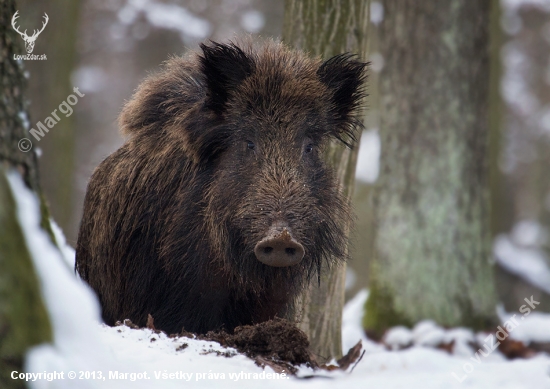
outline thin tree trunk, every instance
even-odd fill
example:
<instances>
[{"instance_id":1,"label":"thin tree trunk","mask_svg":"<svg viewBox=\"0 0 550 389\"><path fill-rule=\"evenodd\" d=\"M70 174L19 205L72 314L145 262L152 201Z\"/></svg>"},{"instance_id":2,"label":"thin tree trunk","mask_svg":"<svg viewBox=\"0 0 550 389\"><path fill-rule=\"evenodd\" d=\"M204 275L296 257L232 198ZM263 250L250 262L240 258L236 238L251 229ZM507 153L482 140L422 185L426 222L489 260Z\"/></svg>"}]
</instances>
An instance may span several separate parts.
<instances>
[{"instance_id":1,"label":"thin tree trunk","mask_svg":"<svg viewBox=\"0 0 550 389\"><path fill-rule=\"evenodd\" d=\"M398 324L411 325L423 319L432 319L444 326L469 326L477 329L486 327L493 321L496 301L490 243L488 155L489 124L488 115L489 81L489 0L464 2L460 0L438 1L384 0L384 18L379 27L379 47L385 63L380 75L381 154L380 175L374 192L375 232L376 245L371 273L371 292L366 305L365 328L378 337L387 327Z\"/></svg>"},{"instance_id":2,"label":"thin tree trunk","mask_svg":"<svg viewBox=\"0 0 550 389\"><path fill-rule=\"evenodd\" d=\"M367 52L367 39L366 35L368 20L369 1L359 0L285 0L283 40L286 44L306 51L313 55L317 55L327 59L335 55L347 52L357 53L364 60ZM296 312L301 327L309 337L312 349L320 360L325 360L342 355L341 336L341 322L344 299L345 265L333 269L323 276L319 286L314 282L297 303ZM357 154L357 148L349 150L333 142L327 153L326 159L335 170L346 197L350 199L353 192ZM350 226L346 226L349 235Z\"/></svg>"},{"instance_id":3,"label":"thin tree trunk","mask_svg":"<svg viewBox=\"0 0 550 389\"><path fill-rule=\"evenodd\" d=\"M21 139L28 137L26 124L28 120L23 95L25 81L23 65L16 62L13 58L13 54L24 54L21 38L11 29L11 19L16 10L14 0L0 0L0 94L1 98L0 103L0 387L8 389L25 387L25 381L11 379L10 374L12 370L22 371L25 354L29 347L43 342L50 341L52 336L49 320L40 294L39 285L25 240L16 215L15 201L5 176L8 169L14 169L21 174L28 187L40 194L35 153L31 151L25 153L19 150L18 144L25 150L25 143L20 144ZM47 208L43 206L42 221L49 229Z\"/></svg>"},{"instance_id":4,"label":"thin tree trunk","mask_svg":"<svg viewBox=\"0 0 550 389\"><path fill-rule=\"evenodd\" d=\"M502 123L501 153L498 162L497 177L501 179L499 196L501 208L498 213L506 217L494 232L499 234L495 246L495 254L500 260L497 281L497 289L505 308L509 311L516 310L526 296L532 296L541 303L537 311L550 311L550 285L533 283L528 275L514 270L513 264L523 261L523 254L511 255L504 247L511 244L517 253L525 253L539 259L542 266L550 269L550 187L550 137L548 115L550 103L550 86L548 82L548 59L550 48L546 35L541 31L546 31L550 14L543 4L516 3L504 2L501 13L507 21L517 21L520 27L515 33L503 35L501 55L498 59L503 68L500 89L504 104L498 117ZM497 28L511 28L513 24L509 22Z\"/></svg>"}]
</instances>

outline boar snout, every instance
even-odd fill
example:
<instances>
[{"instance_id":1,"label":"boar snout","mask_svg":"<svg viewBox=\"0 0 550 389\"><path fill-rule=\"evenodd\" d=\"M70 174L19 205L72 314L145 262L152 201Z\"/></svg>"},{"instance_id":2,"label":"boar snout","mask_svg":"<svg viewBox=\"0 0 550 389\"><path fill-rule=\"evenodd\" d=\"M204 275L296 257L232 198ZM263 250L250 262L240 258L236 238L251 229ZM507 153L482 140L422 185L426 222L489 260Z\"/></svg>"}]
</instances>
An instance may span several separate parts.
<instances>
[{"instance_id":1,"label":"boar snout","mask_svg":"<svg viewBox=\"0 0 550 389\"><path fill-rule=\"evenodd\" d=\"M270 228L264 238L255 245L254 252L257 259L261 262L269 266L278 267L285 267L295 265L301 261L305 252L303 246L297 241L293 237L290 229L286 223L275 222Z\"/></svg>"}]
</instances>

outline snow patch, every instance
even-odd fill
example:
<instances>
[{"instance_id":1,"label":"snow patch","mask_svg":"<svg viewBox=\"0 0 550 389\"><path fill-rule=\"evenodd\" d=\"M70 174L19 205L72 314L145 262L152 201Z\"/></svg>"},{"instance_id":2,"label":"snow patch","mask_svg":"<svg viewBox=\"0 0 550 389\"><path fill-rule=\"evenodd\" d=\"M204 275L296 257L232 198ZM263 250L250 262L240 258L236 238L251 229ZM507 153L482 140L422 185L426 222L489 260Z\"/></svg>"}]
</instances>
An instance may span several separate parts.
<instances>
[{"instance_id":1,"label":"snow patch","mask_svg":"<svg viewBox=\"0 0 550 389\"><path fill-rule=\"evenodd\" d=\"M128 25L132 24L137 20L139 15L143 14L148 22L153 26L159 28L173 30L179 32L182 40L185 41L189 37L199 39L205 39L210 33L211 27L209 22L192 14L185 8L175 4L169 4L158 2L154 0L128 0L125 6L120 9L117 14L118 20L124 25Z\"/></svg>"},{"instance_id":2,"label":"snow patch","mask_svg":"<svg viewBox=\"0 0 550 389\"><path fill-rule=\"evenodd\" d=\"M550 269L547 264L547 259L543 251L537 248L523 247L517 245L506 235L498 235L495 240L493 251L497 262L504 268L510 272L517 275L538 288L550 294Z\"/></svg>"},{"instance_id":3,"label":"snow patch","mask_svg":"<svg viewBox=\"0 0 550 389\"><path fill-rule=\"evenodd\" d=\"M384 17L384 9L382 3L378 2L379 1L375 1L371 3L370 8L370 21L374 24L376 25L382 22Z\"/></svg>"},{"instance_id":4,"label":"snow patch","mask_svg":"<svg viewBox=\"0 0 550 389\"><path fill-rule=\"evenodd\" d=\"M71 81L73 85L78 85L80 90L84 93L92 93L102 91L108 83L107 78L108 78L103 69L97 66L81 66L72 73L71 77Z\"/></svg>"},{"instance_id":5,"label":"snow patch","mask_svg":"<svg viewBox=\"0 0 550 389\"><path fill-rule=\"evenodd\" d=\"M19 111L18 114L19 119L20 119L24 129L27 130L31 129L30 128L30 124L28 116L26 111Z\"/></svg>"},{"instance_id":6,"label":"snow patch","mask_svg":"<svg viewBox=\"0 0 550 389\"><path fill-rule=\"evenodd\" d=\"M377 52L376 52L369 55L369 59L370 63L369 70L371 70L377 73L378 73L383 69L384 65L384 58L381 53Z\"/></svg>"},{"instance_id":7,"label":"snow patch","mask_svg":"<svg viewBox=\"0 0 550 389\"><path fill-rule=\"evenodd\" d=\"M402 326L396 326L388 330L384 336L383 343L387 345L391 350L398 350L409 347L413 342L413 336L412 332L409 328Z\"/></svg>"},{"instance_id":8,"label":"snow patch","mask_svg":"<svg viewBox=\"0 0 550 389\"><path fill-rule=\"evenodd\" d=\"M523 7L535 7L550 13L550 0L501 0L501 5L503 9L513 12L518 12L519 9Z\"/></svg>"},{"instance_id":9,"label":"snow patch","mask_svg":"<svg viewBox=\"0 0 550 389\"><path fill-rule=\"evenodd\" d=\"M363 132L360 142L358 159L356 171L356 178L361 181L368 183L374 183L377 179L379 174L380 154L381 143L379 134L377 129L371 129Z\"/></svg>"},{"instance_id":10,"label":"snow patch","mask_svg":"<svg viewBox=\"0 0 550 389\"><path fill-rule=\"evenodd\" d=\"M519 315L516 313L507 313L501 305L497 309L497 313L501 321L504 322L510 320L516 315L515 319L519 324L510 333L510 337L515 340L522 341L526 346L533 342L550 343L550 314L541 312L536 312L532 311L525 315Z\"/></svg>"},{"instance_id":11,"label":"snow patch","mask_svg":"<svg viewBox=\"0 0 550 389\"><path fill-rule=\"evenodd\" d=\"M525 78L525 74L529 74L532 65L530 60L525 54L517 42L512 41L505 44L501 51L502 62L504 66L504 72L501 82L501 94L504 99L512 110L516 112L519 116L526 116L533 115L540 105L540 103L535 95L530 91L529 86Z\"/></svg>"},{"instance_id":12,"label":"snow patch","mask_svg":"<svg viewBox=\"0 0 550 389\"><path fill-rule=\"evenodd\" d=\"M436 347L444 342L445 336L445 330L439 326L434 322L430 320L426 320L420 322L416 324L412 331L413 340L416 345L423 346Z\"/></svg>"},{"instance_id":13,"label":"snow patch","mask_svg":"<svg viewBox=\"0 0 550 389\"><path fill-rule=\"evenodd\" d=\"M254 34L259 33L265 25L265 19L264 15L260 12L255 10L251 10L245 12L241 17L241 25L245 31Z\"/></svg>"},{"instance_id":14,"label":"snow patch","mask_svg":"<svg viewBox=\"0 0 550 389\"><path fill-rule=\"evenodd\" d=\"M347 291L352 288L355 284L357 280L357 276L354 270L349 267L350 266L346 267L345 286L345 290Z\"/></svg>"},{"instance_id":15,"label":"snow patch","mask_svg":"<svg viewBox=\"0 0 550 389\"><path fill-rule=\"evenodd\" d=\"M514 225L512 231L511 236L515 243L521 246L525 246L538 247L545 243L548 238L548 233L545 227L535 221L531 220L522 220Z\"/></svg>"},{"instance_id":16,"label":"snow patch","mask_svg":"<svg viewBox=\"0 0 550 389\"><path fill-rule=\"evenodd\" d=\"M471 329L458 327L447 330L444 337L444 343L447 344L454 342L453 349L453 355L458 356L467 357L471 357L473 353L472 347L469 345L475 343L475 335Z\"/></svg>"},{"instance_id":17,"label":"snow patch","mask_svg":"<svg viewBox=\"0 0 550 389\"><path fill-rule=\"evenodd\" d=\"M19 174L15 172L9 172L7 176L16 204L17 216L25 237L25 241L33 262L53 330L53 344L44 344L30 349L27 354L26 363L26 370L30 372L84 370L97 370L111 366L116 368L117 364L100 344L97 334L97 324L100 320L99 305L92 291L72 274L59 250L53 244L48 236L40 227L40 213L37 199L33 193L26 188ZM69 388L75 386L69 381L56 381L56 388ZM96 386L93 381L78 382L81 388L91 388ZM41 388L46 381L35 381L30 387Z\"/></svg>"},{"instance_id":18,"label":"snow patch","mask_svg":"<svg viewBox=\"0 0 550 389\"><path fill-rule=\"evenodd\" d=\"M75 249L67 244L66 239L61 229L53 219L50 219L50 225L54 235L57 244L61 252L63 258L71 271L75 266Z\"/></svg>"},{"instance_id":19,"label":"snow patch","mask_svg":"<svg viewBox=\"0 0 550 389\"><path fill-rule=\"evenodd\" d=\"M354 298L348 301L344 307L342 319L342 349L345 354L350 348L355 346L360 339L362 341L363 349L369 352L384 350L384 347L368 339L363 330L362 324L364 308L369 293L365 288L356 294Z\"/></svg>"}]
</instances>

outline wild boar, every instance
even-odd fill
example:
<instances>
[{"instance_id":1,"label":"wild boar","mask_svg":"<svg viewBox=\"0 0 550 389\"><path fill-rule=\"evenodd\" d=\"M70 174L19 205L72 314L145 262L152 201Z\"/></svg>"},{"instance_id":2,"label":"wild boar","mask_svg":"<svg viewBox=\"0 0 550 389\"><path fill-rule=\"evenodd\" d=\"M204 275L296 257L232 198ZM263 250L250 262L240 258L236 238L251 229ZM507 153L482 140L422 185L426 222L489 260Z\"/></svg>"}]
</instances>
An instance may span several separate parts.
<instances>
[{"instance_id":1,"label":"wild boar","mask_svg":"<svg viewBox=\"0 0 550 389\"><path fill-rule=\"evenodd\" d=\"M361 124L360 115L366 64L345 53L324 62L272 41L258 46L249 42L201 45L202 52L168 60L161 71L146 78L122 110L119 121L122 132L128 136L126 143L98 166L89 182L77 245L76 270L98 295L106 324L128 318L138 325L145 325L148 313L153 316L156 328L172 333L186 330L200 333L222 328L230 331L239 325L259 323L284 314L298 293L324 269L345 259L347 242L344 229L351 216L349 207L335 176L323 160L323 151L332 138L351 145Z\"/></svg>"}]
</instances>

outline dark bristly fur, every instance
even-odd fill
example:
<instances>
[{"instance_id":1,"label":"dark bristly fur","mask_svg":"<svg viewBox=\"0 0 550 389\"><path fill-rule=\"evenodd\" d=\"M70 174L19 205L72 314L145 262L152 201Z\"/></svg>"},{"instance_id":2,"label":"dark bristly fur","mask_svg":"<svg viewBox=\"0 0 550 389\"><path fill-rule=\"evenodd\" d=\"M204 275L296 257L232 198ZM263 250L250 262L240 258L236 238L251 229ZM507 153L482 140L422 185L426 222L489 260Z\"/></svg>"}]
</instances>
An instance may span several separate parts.
<instances>
[{"instance_id":1,"label":"dark bristly fur","mask_svg":"<svg viewBox=\"0 0 550 389\"><path fill-rule=\"evenodd\" d=\"M105 159L95 171L88 187L77 246L76 271L98 293L105 322L110 325L127 317L140 326L145 325L148 313L154 317L156 328L172 333L183 329L199 332L261 322L283 313L295 296L322 269L344 259L346 243L343 228L350 216L349 206L342 196L333 172L326 167L321 156L330 137L351 144L360 125L359 116L365 65L346 53L323 63L271 41L255 48L252 43L201 45L202 53L168 60L162 71L145 79L120 115L120 126L129 139L121 148ZM288 267L270 267L257 260L254 254L254 245L262 239L273 222L287 222L294 238L306 249L301 263Z\"/></svg>"}]
</instances>

